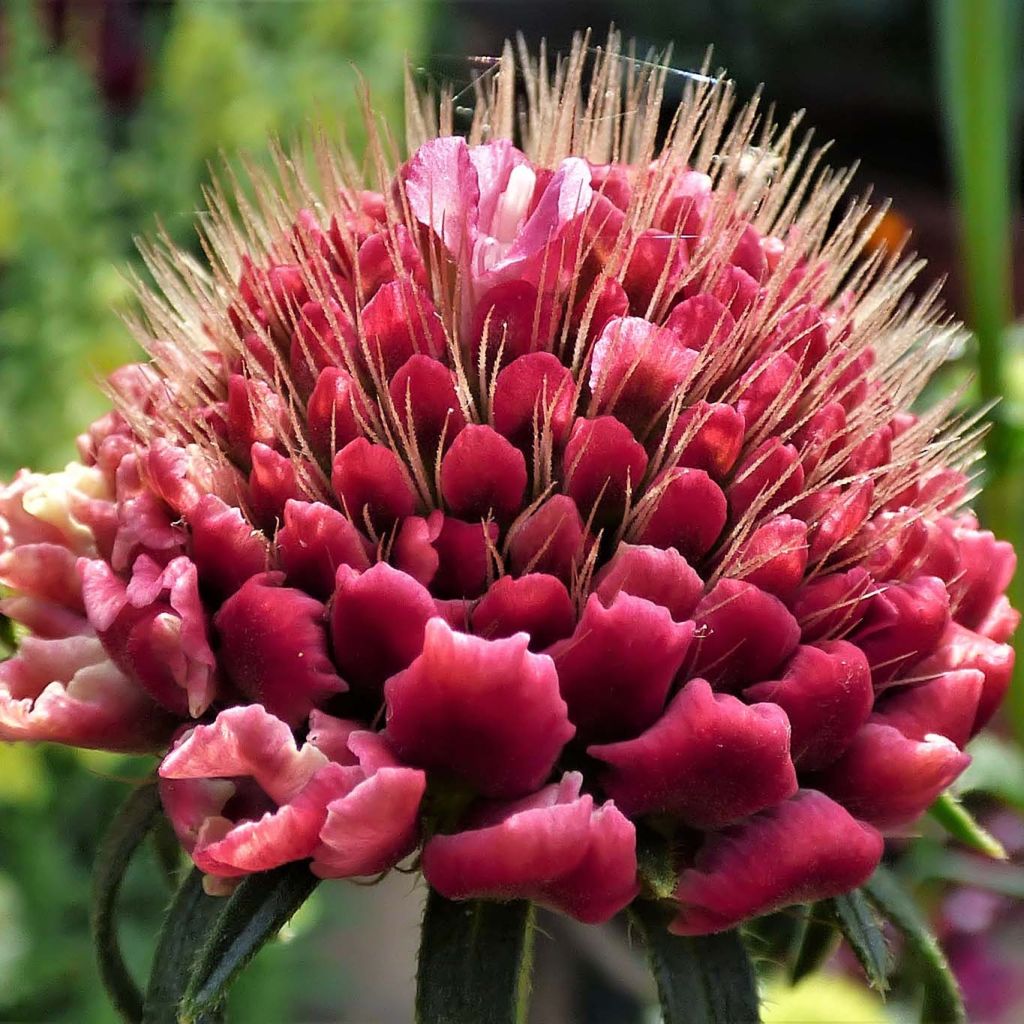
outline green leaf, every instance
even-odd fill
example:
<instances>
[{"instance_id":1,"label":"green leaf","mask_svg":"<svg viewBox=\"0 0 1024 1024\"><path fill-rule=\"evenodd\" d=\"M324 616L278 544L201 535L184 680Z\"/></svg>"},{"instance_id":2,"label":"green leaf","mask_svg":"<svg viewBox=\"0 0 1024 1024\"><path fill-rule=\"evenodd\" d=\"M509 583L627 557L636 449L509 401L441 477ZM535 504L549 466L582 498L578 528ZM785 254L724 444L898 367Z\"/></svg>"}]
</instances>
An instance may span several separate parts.
<instances>
[{"instance_id":1,"label":"green leaf","mask_svg":"<svg viewBox=\"0 0 1024 1024\"><path fill-rule=\"evenodd\" d=\"M854 952L866 975L871 987L884 994L888 987L888 977L892 965L891 956L882 931L880 922L867 899L859 890L854 891L831 899L831 909L840 930Z\"/></svg>"},{"instance_id":2,"label":"green leaf","mask_svg":"<svg viewBox=\"0 0 1024 1024\"><path fill-rule=\"evenodd\" d=\"M954 795L944 792L933 804L929 810L930 815L952 836L966 846L995 860L1007 860L1007 854L1001 843L977 822L970 813Z\"/></svg>"},{"instance_id":3,"label":"green leaf","mask_svg":"<svg viewBox=\"0 0 1024 1024\"><path fill-rule=\"evenodd\" d=\"M450 901L430 889L423 922L417 975L416 1024L522 1024L526 1021L532 962L534 909L529 902Z\"/></svg>"},{"instance_id":4,"label":"green leaf","mask_svg":"<svg viewBox=\"0 0 1024 1024\"><path fill-rule=\"evenodd\" d=\"M118 940L116 908L121 886L130 861L159 818L160 802L156 784L151 782L140 786L132 791L116 815L105 836L96 858L92 887L91 928L101 979L119 1016L129 1024L139 1024L143 1014L143 996L124 961Z\"/></svg>"},{"instance_id":5,"label":"green leaf","mask_svg":"<svg viewBox=\"0 0 1024 1024\"><path fill-rule=\"evenodd\" d=\"M886 868L879 868L862 889L881 914L891 922L905 937L909 953L918 964L924 981L924 1000L920 1018L923 1024L966 1024L966 1013L956 981L935 936L931 933L917 907L892 874Z\"/></svg>"},{"instance_id":6,"label":"green leaf","mask_svg":"<svg viewBox=\"0 0 1024 1024\"><path fill-rule=\"evenodd\" d=\"M837 928L834 911L829 901L823 901L812 905L808 908L804 926L790 971L790 982L794 985L806 977L818 971L834 952L841 938L841 933Z\"/></svg>"},{"instance_id":7,"label":"green leaf","mask_svg":"<svg viewBox=\"0 0 1024 1024\"><path fill-rule=\"evenodd\" d=\"M667 929L671 914L663 905L651 901L637 900L629 910L631 922L643 938L657 985L664 1024L749 1024L760 1021L758 992L753 966L738 931L695 937L684 937L671 934Z\"/></svg>"},{"instance_id":8,"label":"green leaf","mask_svg":"<svg viewBox=\"0 0 1024 1024\"><path fill-rule=\"evenodd\" d=\"M190 979L190 971L196 957L197 945L200 937L208 934L227 904L225 898L208 896L203 889L203 873L195 868L186 877L179 888L166 917L155 953L146 995L142 1020L144 1024L179 1024L178 1009Z\"/></svg>"},{"instance_id":9,"label":"green leaf","mask_svg":"<svg viewBox=\"0 0 1024 1024\"><path fill-rule=\"evenodd\" d=\"M231 984L263 946L275 936L313 892L320 880L310 871L307 861L286 864L279 868L246 877L230 897L209 933L209 938L194 961L179 1015L182 1024L199 1024L215 1015L223 1005Z\"/></svg>"}]
</instances>

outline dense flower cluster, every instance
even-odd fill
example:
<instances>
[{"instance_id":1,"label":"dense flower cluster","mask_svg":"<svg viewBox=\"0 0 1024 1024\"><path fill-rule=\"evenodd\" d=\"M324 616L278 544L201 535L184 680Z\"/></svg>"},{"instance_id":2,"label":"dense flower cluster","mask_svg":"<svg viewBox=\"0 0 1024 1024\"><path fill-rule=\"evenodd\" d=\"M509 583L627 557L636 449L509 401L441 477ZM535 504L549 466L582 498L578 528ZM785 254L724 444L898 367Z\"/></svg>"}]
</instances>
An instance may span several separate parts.
<instances>
[{"instance_id":1,"label":"dense flower cluster","mask_svg":"<svg viewBox=\"0 0 1024 1024\"><path fill-rule=\"evenodd\" d=\"M2 610L29 633L0 671L0 738L167 752L159 767L165 808L183 844L214 883L307 857L320 877L373 876L415 853L427 881L451 899L528 897L591 923L607 919L638 895L637 839L669 847L678 867L676 932L717 931L774 908L843 892L863 882L882 856L882 834L907 827L966 767L965 744L994 714L1010 678L1015 615L1004 596L1015 556L963 510L973 440L946 423L947 409L916 417L906 410L942 353L932 304L901 301L914 268L861 254L865 207L834 217L845 180L804 174L789 133L755 138L753 114L741 111L725 135L729 100L712 86L695 90L656 149L658 74L649 74L626 98L645 114L619 109L615 59L600 62L584 96L578 53L554 80L528 72L525 152L514 146L507 60L482 98L468 138L428 131L414 108L412 156L373 192L353 184L324 149L321 194L287 167L277 190L264 179L236 219L218 191L207 239L212 275L175 253L148 251L163 298L149 296L141 332L153 361L119 370L110 381L117 407L81 437L81 463L49 477L24 472L0 493Z\"/></svg>"}]
</instances>

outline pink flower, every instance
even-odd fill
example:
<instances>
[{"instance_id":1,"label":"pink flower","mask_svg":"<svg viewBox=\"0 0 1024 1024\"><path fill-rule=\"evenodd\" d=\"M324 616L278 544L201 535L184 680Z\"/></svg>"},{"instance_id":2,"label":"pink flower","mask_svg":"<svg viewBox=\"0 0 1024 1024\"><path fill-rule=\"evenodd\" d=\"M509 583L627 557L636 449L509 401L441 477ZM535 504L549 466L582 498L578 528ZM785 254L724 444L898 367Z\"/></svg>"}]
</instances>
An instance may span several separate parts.
<instances>
[{"instance_id":1,"label":"pink flower","mask_svg":"<svg viewBox=\"0 0 1024 1024\"><path fill-rule=\"evenodd\" d=\"M325 878L375 874L394 865L415 847L419 806L426 781L422 772L399 765L377 736L359 731L359 725L313 713L308 742L298 748L288 726L256 705L226 709L212 725L198 727L182 737L160 766L163 803L182 842L203 871L222 877L234 877L311 857L315 872Z\"/></svg>"},{"instance_id":2,"label":"pink flower","mask_svg":"<svg viewBox=\"0 0 1024 1024\"><path fill-rule=\"evenodd\" d=\"M1016 613L1005 598L1016 556L963 509L972 450L941 417L908 413L943 346L908 346L935 333L933 310L902 300L907 274L884 265L863 266L854 233L831 234L835 189L793 199L799 166L764 175L749 151L718 152L689 107L664 135L643 88L628 119L609 95L534 80L520 150L511 139L518 120L503 61L465 140L410 111L411 154L397 169L378 156L370 192L345 159L321 161L332 186L299 210L291 205L311 188L301 175L264 201L273 223L231 224L227 203L211 215L212 282L168 253L166 294L147 294L149 364L122 368L110 379L117 406L78 439L82 462L48 478L22 472L0 495L0 608L29 634L0 670L0 738L161 751L164 804L194 862L223 879L302 859L323 877L379 873L418 849L428 881L450 898L532 898L589 922L608 918L637 895L636 825L677 858L676 929L689 935L731 927L761 912L850 890L881 858L880 831L906 831L968 763L963 747L995 714L1011 680Z\"/></svg>"}]
</instances>

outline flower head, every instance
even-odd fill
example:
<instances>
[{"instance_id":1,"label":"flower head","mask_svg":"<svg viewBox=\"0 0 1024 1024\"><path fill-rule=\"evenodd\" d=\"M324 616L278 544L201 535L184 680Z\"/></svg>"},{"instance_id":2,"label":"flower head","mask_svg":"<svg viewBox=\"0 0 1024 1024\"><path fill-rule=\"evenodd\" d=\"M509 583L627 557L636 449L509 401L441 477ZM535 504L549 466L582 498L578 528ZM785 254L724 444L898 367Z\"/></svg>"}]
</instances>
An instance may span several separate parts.
<instances>
[{"instance_id":1,"label":"flower head","mask_svg":"<svg viewBox=\"0 0 1024 1024\"><path fill-rule=\"evenodd\" d=\"M224 879L306 858L323 877L376 874L418 849L426 879L448 897L532 898L591 922L608 918L638 894L635 822L664 840L678 859L676 931L721 930L769 909L844 892L867 878L882 855L881 830L905 829L965 767L964 745L994 713L1009 682L1016 615L1004 597L1015 555L962 510L976 440L938 411L907 412L951 338L931 299L903 301L917 265L861 255L872 221L864 203L835 216L847 178L821 174L790 128L764 131L775 157L761 168L753 108L731 115L728 89L698 84L657 143L661 72L651 67L631 87L632 112L622 116L616 40L582 82L588 52L578 46L554 79L524 66L528 110L521 149L513 143L512 57L504 56L464 139L415 103L409 113L410 157L395 169L378 153L372 190L350 177L347 161L321 144L317 180L282 159L280 185L258 177L257 202L235 215L217 188L206 238L210 270L172 250L146 250L158 290L145 293L137 331L152 360L111 378L115 409L80 438L82 464L50 478L22 474L1 493L3 610L33 634L0 670L0 738L167 752L160 767L166 811L198 866Z\"/></svg>"}]
</instances>

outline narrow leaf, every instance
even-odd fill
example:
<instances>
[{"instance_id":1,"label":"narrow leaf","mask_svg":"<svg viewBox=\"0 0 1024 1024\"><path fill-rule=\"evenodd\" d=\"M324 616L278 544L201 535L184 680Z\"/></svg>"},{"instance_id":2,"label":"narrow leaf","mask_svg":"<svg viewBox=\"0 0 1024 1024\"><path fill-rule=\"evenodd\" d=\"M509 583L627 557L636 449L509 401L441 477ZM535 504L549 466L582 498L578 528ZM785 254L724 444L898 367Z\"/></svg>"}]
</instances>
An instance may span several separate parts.
<instances>
[{"instance_id":1,"label":"narrow leaf","mask_svg":"<svg viewBox=\"0 0 1024 1024\"><path fill-rule=\"evenodd\" d=\"M416 1024L524 1024L526 1019L532 961L534 907L524 900L502 903L479 901L452 902L431 890L428 895L422 930L417 977Z\"/></svg>"},{"instance_id":2,"label":"narrow leaf","mask_svg":"<svg viewBox=\"0 0 1024 1024\"><path fill-rule=\"evenodd\" d=\"M203 873L195 868L186 877L177 891L164 923L155 953L144 1005L143 1024L179 1024L178 1008L189 981L191 968L202 940L227 905L224 898L208 896L203 889Z\"/></svg>"},{"instance_id":3,"label":"narrow leaf","mask_svg":"<svg viewBox=\"0 0 1024 1024\"><path fill-rule=\"evenodd\" d=\"M869 902L860 891L855 890L830 900L836 922L862 967L872 988L883 994L888 988L888 977L892 965L891 956L882 931L880 922Z\"/></svg>"},{"instance_id":4,"label":"narrow leaf","mask_svg":"<svg viewBox=\"0 0 1024 1024\"><path fill-rule=\"evenodd\" d=\"M880 867L863 888L868 897L877 908L905 937L909 951L919 965L924 980L925 994L921 1015L922 1024L966 1024L966 1014L957 984L938 942L927 926L917 907L890 872Z\"/></svg>"},{"instance_id":5,"label":"narrow leaf","mask_svg":"<svg viewBox=\"0 0 1024 1024\"><path fill-rule=\"evenodd\" d=\"M320 880L310 872L307 861L286 864L282 867L246 877L226 902L193 966L179 1015L182 1024L198 1024L223 1005L232 982L266 943L274 937L312 893Z\"/></svg>"},{"instance_id":6,"label":"narrow leaf","mask_svg":"<svg viewBox=\"0 0 1024 1024\"><path fill-rule=\"evenodd\" d=\"M156 784L147 783L133 790L117 813L105 836L97 856L93 876L91 911L91 928L101 979L119 1016L128 1024L137 1024L142 1020L143 998L123 959L117 936L116 906L125 873L133 856L159 818L160 804Z\"/></svg>"},{"instance_id":7,"label":"narrow leaf","mask_svg":"<svg viewBox=\"0 0 1024 1024\"><path fill-rule=\"evenodd\" d=\"M1007 860L1007 853L1001 843L980 825L956 797L949 793L943 793L933 804L929 810L930 815L952 836L967 847L996 860Z\"/></svg>"},{"instance_id":8,"label":"narrow leaf","mask_svg":"<svg viewBox=\"0 0 1024 1024\"><path fill-rule=\"evenodd\" d=\"M835 951L842 934L837 928L834 911L828 900L814 904L808 908L804 926L790 971L790 982L795 985L804 978L818 971Z\"/></svg>"},{"instance_id":9,"label":"narrow leaf","mask_svg":"<svg viewBox=\"0 0 1024 1024\"><path fill-rule=\"evenodd\" d=\"M671 914L657 902L638 900L630 909L629 914L633 925L643 938L657 985L664 1024L756 1024L760 1019L756 978L746 949L737 931L697 937L684 937L671 934L666 930Z\"/></svg>"}]
</instances>

